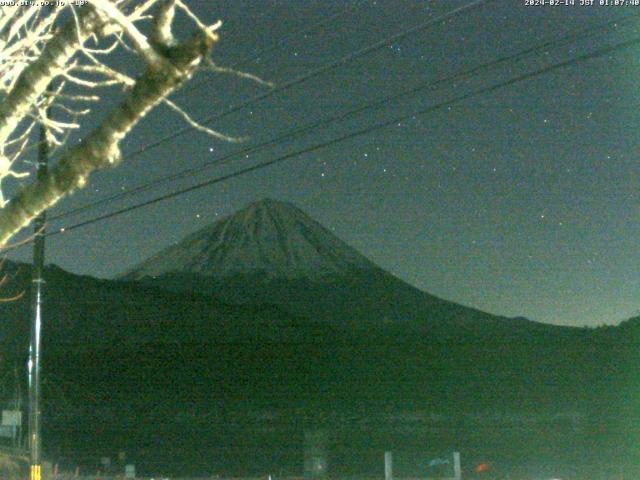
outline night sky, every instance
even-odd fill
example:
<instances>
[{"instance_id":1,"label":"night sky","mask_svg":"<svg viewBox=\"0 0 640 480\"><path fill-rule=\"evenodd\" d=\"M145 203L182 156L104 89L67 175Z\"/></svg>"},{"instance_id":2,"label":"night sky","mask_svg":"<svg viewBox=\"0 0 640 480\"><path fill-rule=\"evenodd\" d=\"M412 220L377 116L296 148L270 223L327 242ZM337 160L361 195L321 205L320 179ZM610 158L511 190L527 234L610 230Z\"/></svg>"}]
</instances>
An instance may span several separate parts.
<instances>
[{"instance_id":1,"label":"night sky","mask_svg":"<svg viewBox=\"0 0 640 480\"><path fill-rule=\"evenodd\" d=\"M48 239L47 260L71 271L101 277L114 276L201 227L263 197L292 201L386 270L421 289L444 298L493 313L565 325L595 325L618 322L637 314L640 308L640 212L638 147L640 143L640 43L503 88L214 186ZM425 30L216 121L211 126L230 135L251 136L246 145L226 144L194 131L127 160L116 169L95 174L87 189L64 200L52 211L54 215L184 168L192 167L325 116L344 111L424 82L445 77L586 27L640 13L640 7L565 6L525 6L524 0L496 0ZM378 1L254 0L218 2L192 0L188 3L208 23L222 18L221 41L215 46L214 59L219 65L233 65L279 84L471 1ZM470 80L446 84L304 136L135 197L130 197L51 224L52 230L335 137L552 64L637 37L640 17L609 31L475 76ZM196 118L204 118L268 89L247 80L201 74L173 98ZM123 143L124 156L184 126L179 117L160 106ZM112 61L131 72L140 65L123 54ZM92 121L96 122L113 103L106 101ZM303 30L327 18L332 20L320 28ZM9 258L28 259L28 248Z\"/></svg>"}]
</instances>

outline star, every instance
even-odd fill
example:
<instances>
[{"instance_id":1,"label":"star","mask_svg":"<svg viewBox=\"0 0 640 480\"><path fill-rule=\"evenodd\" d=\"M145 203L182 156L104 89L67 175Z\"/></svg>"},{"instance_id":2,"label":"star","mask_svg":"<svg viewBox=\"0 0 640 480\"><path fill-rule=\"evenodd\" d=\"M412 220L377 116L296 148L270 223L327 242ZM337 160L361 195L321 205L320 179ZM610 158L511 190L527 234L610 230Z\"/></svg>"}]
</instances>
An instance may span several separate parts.
<instances>
[{"instance_id":1,"label":"star","mask_svg":"<svg viewBox=\"0 0 640 480\"><path fill-rule=\"evenodd\" d=\"M640 195L633 185L637 168L632 161L636 139L631 128L616 127L634 125L633 90L626 53L612 50L610 63L605 55L578 76L569 69L475 97L472 101L452 101L458 96L536 69L560 52L564 61L602 47L595 37L550 55L532 59L490 76L478 76L474 85L457 74L525 48L518 45L524 33L539 41L580 28L582 14L556 11L549 23L495 2L493 9L471 11L497 28L502 23L513 26L497 35L471 30L461 16L447 25L447 35L461 43L483 41L478 50L459 49L447 44L434 55L424 46L441 31L414 37L414 41L385 41L386 48L341 67L342 74L325 76L320 82L309 82L250 106L225 120L223 130L262 139L276 130L283 133L367 98L372 101L426 82L453 76L447 84L425 96L394 105L363 122L390 121L389 129L370 132L359 140L341 143L339 148L259 171L245 179L218 184L219 193L196 195L184 219L182 202L164 202L165 209L137 210L121 222L103 222L105 233L112 226L135 247L121 261L139 262L149 253L145 243L148 223L157 222L157 238L152 248L162 248L166 238L179 237L265 196L282 198L323 217L329 225L346 225L346 232L355 236L346 214L369 224L371 239L362 250L387 264L395 263L403 280L419 271L417 283L425 287L442 280L450 259L454 264L467 262L465 248L450 248L447 259L418 265L405 254L395 257L390 242L405 241L408 251L430 250L433 241L464 246L476 255L471 269L448 275L441 293L454 300L474 304L465 285L488 292L488 299L473 305L500 313L527 314L537 320L589 324L599 312L586 310L601 299L589 297L581 311L576 302L563 302L551 285L562 280L582 288L583 281L576 274L544 281L519 282L524 272L506 268L486 282L476 282L481 270L493 261L492 255L517 256L536 269L550 258L547 253L573 249L570 256L557 255L558 272L604 264L623 280L632 275L622 258L634 258L628 228L614 228L634 214ZM318 66L401 31L403 27L418 24L447 10L424 1L405 9L389 9L379 0L366 0L372 11L352 10L341 22L377 22L375 13L381 14L380 29L360 29L352 35L330 35L320 44L319 30L290 30L290 26L313 26L327 10L283 8L282 21L274 22L264 2L254 2L255 16L269 21L264 30L246 30L236 52L229 48L229 58L268 39L288 35L298 44L264 57L255 53L252 63L259 75L272 70L279 84L287 83L300 60L315 59ZM236 150L236 146L215 142L199 133L152 151L154 171L125 164L118 170L97 176L87 194L97 196L124 193L169 169L181 170ZM108 266L87 256L73 255L72 249L52 242L51 261L62 259L71 270L91 272L108 277L129 267L123 264ZM152 142L152 131L173 129L173 119L154 114L124 145L124 155ZM621 253L600 258L589 253L592 239L601 241L599 230L584 235L587 225L601 225ZM262 87L242 83L237 92L231 78L222 97L229 107ZM194 118L208 118L214 105L195 99L187 103ZM325 131L319 130L309 145L343 134L338 122ZM211 8L212 18L220 13L232 19L235 2L222 2ZM308 140L295 138L291 144L281 143L282 154L303 148ZM238 167L261 161L263 152L251 161L248 149L238 153ZM314 195L330 187L334 202L313 202ZM378 239L377 222L389 224L390 235ZM517 288L507 288L504 295L493 294L515 276ZM607 283L609 272L596 272L590 281ZM526 303L517 297L529 299L535 289L545 301ZM426 115L415 115L419 109L442 104L440 108ZM81 196L68 198L65 210L83 202ZM434 234L415 237L415 232L427 224ZM593 25L615 20L603 11ZM504 239L503 253L487 248ZM372 81L338 83L351 76ZM606 320L622 315L614 305ZM374 205L379 195L385 198L384 208ZM448 221L431 222L444 212ZM355 122L343 127L362 128ZM166 189L182 187L177 181ZM333 205L350 204L347 210Z\"/></svg>"}]
</instances>

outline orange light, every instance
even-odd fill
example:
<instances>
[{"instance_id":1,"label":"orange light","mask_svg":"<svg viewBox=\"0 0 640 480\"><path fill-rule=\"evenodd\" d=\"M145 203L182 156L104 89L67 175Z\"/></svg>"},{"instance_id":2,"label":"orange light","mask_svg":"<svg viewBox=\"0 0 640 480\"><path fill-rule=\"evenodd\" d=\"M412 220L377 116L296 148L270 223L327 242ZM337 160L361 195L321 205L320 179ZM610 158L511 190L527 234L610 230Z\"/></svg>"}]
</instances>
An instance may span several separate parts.
<instances>
[{"instance_id":1,"label":"orange light","mask_svg":"<svg viewBox=\"0 0 640 480\"><path fill-rule=\"evenodd\" d=\"M476 466L475 471L477 473L481 473L489 470L491 465L489 463L483 462Z\"/></svg>"}]
</instances>

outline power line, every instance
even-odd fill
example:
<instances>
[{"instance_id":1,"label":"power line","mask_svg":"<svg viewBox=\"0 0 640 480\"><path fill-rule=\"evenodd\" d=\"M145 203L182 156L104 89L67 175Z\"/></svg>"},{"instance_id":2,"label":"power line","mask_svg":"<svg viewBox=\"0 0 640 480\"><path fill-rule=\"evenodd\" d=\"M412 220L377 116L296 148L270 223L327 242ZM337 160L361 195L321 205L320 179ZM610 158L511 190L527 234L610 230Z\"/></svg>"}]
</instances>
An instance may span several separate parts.
<instances>
[{"instance_id":1,"label":"power line","mask_svg":"<svg viewBox=\"0 0 640 480\"><path fill-rule=\"evenodd\" d=\"M324 18L310 25L302 27L290 33L271 46L257 51L249 58L241 61L231 63L230 68L236 69L256 61L261 57L267 54L280 49L285 46L288 40L292 38L321 27L335 20L344 15L355 7L355 3L350 6L346 7L345 10ZM190 93L209 83L214 79L210 78L201 81L188 84L187 88L180 89L175 95L180 96Z\"/></svg>"},{"instance_id":2,"label":"power line","mask_svg":"<svg viewBox=\"0 0 640 480\"><path fill-rule=\"evenodd\" d=\"M216 159L205 162L199 166L186 169L179 172L161 177L128 190L94 201L52 217L51 221L68 217L93 208L139 193L146 191L167 183L199 173L209 168L227 163L233 159L277 143L297 137L316 129L323 127L407 96L429 89L435 90L438 86L454 81L464 79L509 62L517 61L552 47L560 47L594 35L602 34L611 28L637 19L640 14L636 14L617 20L613 20L597 26L584 29L556 40L549 40L511 55L502 56L495 60L477 66L469 70L458 72L447 77L428 82L424 82L412 88L360 106L354 109L312 122L306 125L275 136L264 142L247 147Z\"/></svg>"},{"instance_id":3,"label":"power line","mask_svg":"<svg viewBox=\"0 0 640 480\"><path fill-rule=\"evenodd\" d=\"M301 84L310 79L331 71L363 56L376 51L408 36L422 31L441 22L477 8L494 0L475 0L444 14L388 37L382 40L350 53L332 62L325 64L268 91L254 96L238 104L230 106L218 113L197 121L201 124L209 124L232 113L236 112L250 105L263 100L297 85ZM190 126L177 131L124 156L125 160L136 157L149 150L192 131L198 130L194 127Z\"/></svg>"},{"instance_id":4,"label":"power line","mask_svg":"<svg viewBox=\"0 0 640 480\"><path fill-rule=\"evenodd\" d=\"M339 12L334 14L308 26L304 26L286 35L284 39L269 47L257 51L250 58L237 62L231 63L230 68L236 69L258 60L263 56L267 54L280 49L285 46L288 40L292 38L321 27L332 22L338 18L345 15L356 7L358 3L354 3L346 8L343 12ZM202 86L214 80L210 78L197 82L190 83L187 87L182 89L175 93L176 96L180 96L186 93L190 93L198 89Z\"/></svg>"},{"instance_id":5,"label":"power line","mask_svg":"<svg viewBox=\"0 0 640 480\"><path fill-rule=\"evenodd\" d=\"M344 15L355 7L356 3L346 8L343 12L339 12L318 21L310 25L302 27L286 35L284 39L269 47L256 51L254 55L247 59L232 63L228 68L236 69L242 66L258 60L260 57L277 50L285 46L288 39L320 27ZM210 78L188 84L188 87L182 89L175 92L175 96L181 96L192 92L198 89L202 86L214 80ZM142 152L136 151L124 157L127 159L137 156ZM238 105L238 108L242 108L247 105ZM223 111L222 116L226 115ZM190 126L188 130L192 129Z\"/></svg>"},{"instance_id":6,"label":"power line","mask_svg":"<svg viewBox=\"0 0 640 480\"><path fill-rule=\"evenodd\" d=\"M394 118L335 138L312 146L301 149L268 161L259 163L255 165L178 190L154 198L146 201L86 220L47 234L54 235L79 228L172 198L244 175L299 156L331 146L350 139L358 137L409 119L415 116L423 115L474 97L491 93L508 86L581 62L606 55L620 49L627 48L640 43L640 36L633 39L561 62L524 74L488 87L477 90L408 114L401 115Z\"/></svg>"}]
</instances>

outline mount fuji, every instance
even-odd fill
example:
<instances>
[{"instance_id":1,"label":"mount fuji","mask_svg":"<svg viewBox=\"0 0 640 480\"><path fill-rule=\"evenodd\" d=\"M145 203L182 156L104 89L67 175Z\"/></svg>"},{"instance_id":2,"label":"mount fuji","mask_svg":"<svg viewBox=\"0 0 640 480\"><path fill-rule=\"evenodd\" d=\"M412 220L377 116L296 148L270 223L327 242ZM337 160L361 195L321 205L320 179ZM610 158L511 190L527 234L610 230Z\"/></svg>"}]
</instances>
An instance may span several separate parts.
<instances>
[{"instance_id":1,"label":"mount fuji","mask_svg":"<svg viewBox=\"0 0 640 480\"><path fill-rule=\"evenodd\" d=\"M158 461L157 452L171 452L181 467L211 456L212 446L220 444L219 459L232 445L242 463L253 454L250 445L264 445L266 440L295 452L303 433L297 428L324 418L350 419L336 430L351 433L355 424L363 426L358 438L364 446L372 437L421 439L419 444L434 444L454 431L457 439L470 439L466 449L504 448L506 440L519 454L531 444L532 431L549 431L549 435L538 435L539 445L580 445L595 438L608 438L599 427L625 418L619 429L634 446L638 437L624 425L638 425L636 397L619 393L638 391L640 321L636 319L619 326L593 330L553 326L522 319L496 316L424 293L382 269L290 203L262 200L195 233L140 264L116 281L76 275L52 265L45 269L46 293L43 344L46 366L43 385L52 450L73 448L77 453L126 450L150 463ZM12 379L12 365L23 365L29 345L29 294L14 302L0 302L0 374ZM32 285L29 266L6 262L3 272L12 280L1 290L4 297L18 296ZM261 431L256 431L256 414L270 414ZM150 438L159 439L159 448L146 448ZM290 430L280 431L286 417ZM125 444L119 432L130 432ZM268 438L264 432L285 432ZM80 437L77 426L88 429Z\"/></svg>"},{"instance_id":2,"label":"mount fuji","mask_svg":"<svg viewBox=\"0 0 640 480\"><path fill-rule=\"evenodd\" d=\"M295 206L289 203L267 199L251 204L236 213L198 231L139 265L126 274L127 278L157 277L169 273L185 273L217 278L259 274L269 279L302 279L323 281L336 276L349 276L355 272L369 270L377 268L372 262L336 237L326 229Z\"/></svg>"},{"instance_id":3,"label":"mount fuji","mask_svg":"<svg viewBox=\"0 0 640 480\"><path fill-rule=\"evenodd\" d=\"M417 289L384 270L344 242L293 204L264 198L194 233L136 266L121 276L121 280L136 281L171 290L205 293L229 303L265 303L279 305L295 315L352 327L382 325L389 328L410 326L423 330L448 330L455 325L456 330L491 326L512 331L514 326L542 326L523 319L507 319L447 301Z\"/></svg>"}]
</instances>

